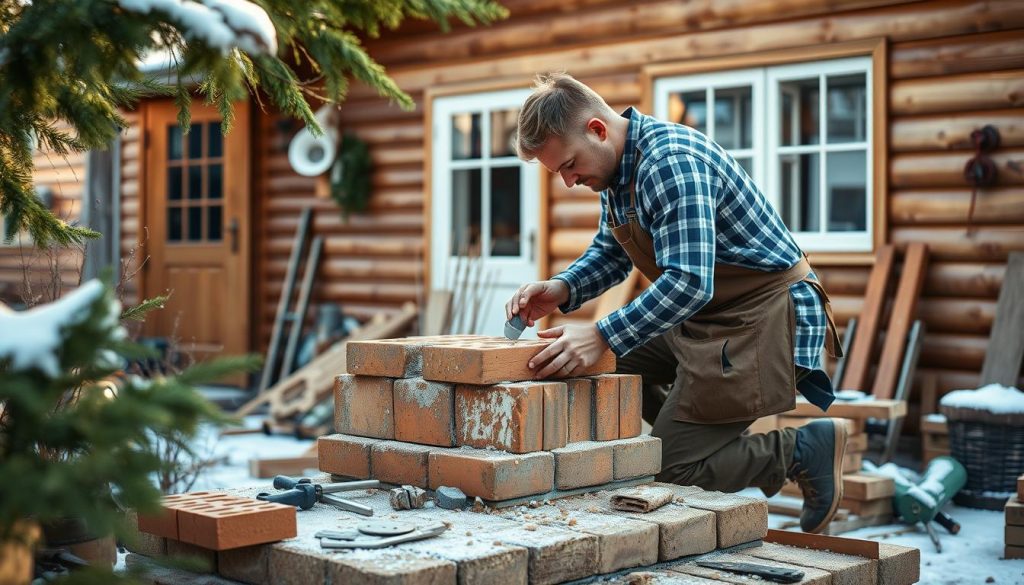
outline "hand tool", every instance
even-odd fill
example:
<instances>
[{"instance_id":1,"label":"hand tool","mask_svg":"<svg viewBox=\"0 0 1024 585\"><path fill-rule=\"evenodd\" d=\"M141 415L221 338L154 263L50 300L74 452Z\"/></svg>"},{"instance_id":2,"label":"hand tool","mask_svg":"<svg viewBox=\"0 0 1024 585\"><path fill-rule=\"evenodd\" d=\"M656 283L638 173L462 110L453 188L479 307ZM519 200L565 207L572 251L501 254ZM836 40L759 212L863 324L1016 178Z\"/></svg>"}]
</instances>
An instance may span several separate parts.
<instances>
[{"instance_id":1,"label":"hand tool","mask_svg":"<svg viewBox=\"0 0 1024 585\"><path fill-rule=\"evenodd\" d=\"M310 478L301 478L297 479L282 475L277 475L273 480L273 486L280 490L286 490L276 494L263 493L257 494L257 499L286 504L293 505L305 510L310 508L318 502L329 504L341 509L367 516L373 516L372 508L359 503L332 495L340 492L379 487L379 480L367 480L324 484L312 482Z\"/></svg>"},{"instance_id":2,"label":"hand tool","mask_svg":"<svg viewBox=\"0 0 1024 585\"><path fill-rule=\"evenodd\" d=\"M521 314L516 314L504 324L504 335L507 339L514 340L518 340L522 334L526 326L522 319Z\"/></svg>"},{"instance_id":3,"label":"hand tool","mask_svg":"<svg viewBox=\"0 0 1024 585\"><path fill-rule=\"evenodd\" d=\"M797 583L804 578L804 573L798 570L751 563L739 562L711 561L696 561L697 566L743 575L754 575L775 583Z\"/></svg>"},{"instance_id":4,"label":"hand tool","mask_svg":"<svg viewBox=\"0 0 1024 585\"><path fill-rule=\"evenodd\" d=\"M341 549L362 548L371 549L382 548L398 544L427 538L439 535L447 530L447 526L442 523L433 524L422 527L412 524L399 522L378 522L361 524L352 530L325 530L317 532L314 536L320 539L321 547L327 549Z\"/></svg>"}]
</instances>

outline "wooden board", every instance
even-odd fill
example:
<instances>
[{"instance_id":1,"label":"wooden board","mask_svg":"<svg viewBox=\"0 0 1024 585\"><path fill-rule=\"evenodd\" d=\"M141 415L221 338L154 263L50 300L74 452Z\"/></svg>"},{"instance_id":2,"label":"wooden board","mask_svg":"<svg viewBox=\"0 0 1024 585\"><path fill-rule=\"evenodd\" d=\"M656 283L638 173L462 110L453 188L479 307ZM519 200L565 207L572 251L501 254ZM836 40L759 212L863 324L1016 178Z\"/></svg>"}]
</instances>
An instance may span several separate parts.
<instances>
[{"instance_id":1,"label":"wooden board","mask_svg":"<svg viewBox=\"0 0 1024 585\"><path fill-rule=\"evenodd\" d=\"M872 352L879 329L891 272L895 257L895 248L891 245L881 246L876 255L876 260L871 272L865 294L863 307L857 321L857 331L845 365L843 378L839 385L839 389L867 390Z\"/></svg>"},{"instance_id":2,"label":"wooden board","mask_svg":"<svg viewBox=\"0 0 1024 585\"><path fill-rule=\"evenodd\" d=\"M1021 364L1024 357L1024 283L1024 252L1012 252L1009 256L1006 273L996 308L996 316L982 368L981 379L982 385L997 383L1007 386L1014 386L1021 371Z\"/></svg>"},{"instance_id":3,"label":"wooden board","mask_svg":"<svg viewBox=\"0 0 1024 585\"><path fill-rule=\"evenodd\" d=\"M803 399L798 398L796 406L793 410L784 413L785 416L810 417L820 417L824 416L857 419L873 418L888 419L905 416L907 412L907 405L905 401L889 400L880 400L853 402L836 401L829 408L827 412L823 414L819 408Z\"/></svg>"},{"instance_id":4,"label":"wooden board","mask_svg":"<svg viewBox=\"0 0 1024 585\"><path fill-rule=\"evenodd\" d=\"M877 399L891 399L894 395L907 344L907 336L914 318L927 267L927 246L922 243L913 243L908 246L902 271L893 306L877 371L871 393Z\"/></svg>"},{"instance_id":5,"label":"wooden board","mask_svg":"<svg viewBox=\"0 0 1024 585\"><path fill-rule=\"evenodd\" d=\"M880 557L878 542L871 541L814 534L801 533L769 529L764 541L785 545L820 550L826 550L837 553L863 557L876 560Z\"/></svg>"},{"instance_id":6,"label":"wooden board","mask_svg":"<svg viewBox=\"0 0 1024 585\"><path fill-rule=\"evenodd\" d=\"M843 476L844 499L860 501L869 501L893 497L895 490L895 483L892 478L867 474L850 474Z\"/></svg>"}]
</instances>

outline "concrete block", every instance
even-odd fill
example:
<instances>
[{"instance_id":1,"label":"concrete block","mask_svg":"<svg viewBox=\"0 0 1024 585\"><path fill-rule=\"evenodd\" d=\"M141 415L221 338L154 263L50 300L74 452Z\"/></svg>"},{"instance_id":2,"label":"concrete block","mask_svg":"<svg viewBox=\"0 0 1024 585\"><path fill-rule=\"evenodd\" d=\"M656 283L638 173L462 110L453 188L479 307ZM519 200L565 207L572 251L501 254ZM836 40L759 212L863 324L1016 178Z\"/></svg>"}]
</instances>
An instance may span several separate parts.
<instances>
[{"instance_id":1,"label":"concrete block","mask_svg":"<svg viewBox=\"0 0 1024 585\"><path fill-rule=\"evenodd\" d=\"M619 439L619 387L618 380L613 376L595 376L594 381L593 406L593 440L604 441Z\"/></svg>"},{"instance_id":2,"label":"concrete block","mask_svg":"<svg viewBox=\"0 0 1024 585\"><path fill-rule=\"evenodd\" d=\"M201 571L209 573L216 572L217 568L217 552L204 548L197 545L176 540L167 539L167 557L174 559L187 559L199 565Z\"/></svg>"},{"instance_id":3,"label":"concrete block","mask_svg":"<svg viewBox=\"0 0 1024 585\"><path fill-rule=\"evenodd\" d=\"M1020 526L1024 526L1024 504L1018 498L1010 498L1005 507L1005 519L1007 525Z\"/></svg>"},{"instance_id":4,"label":"concrete block","mask_svg":"<svg viewBox=\"0 0 1024 585\"><path fill-rule=\"evenodd\" d=\"M832 576L833 585L878 585L877 562L865 558L819 550L787 546L771 543L764 543L760 546L744 549L736 554L753 559L763 559L781 562L828 571Z\"/></svg>"},{"instance_id":5,"label":"concrete block","mask_svg":"<svg viewBox=\"0 0 1024 585\"><path fill-rule=\"evenodd\" d=\"M455 406L456 418L456 444L482 448L492 447L496 449L517 453L540 451L543 447L545 389L547 384L538 382L525 382L493 385L484 387L459 384L456 388Z\"/></svg>"},{"instance_id":6,"label":"concrete block","mask_svg":"<svg viewBox=\"0 0 1024 585\"><path fill-rule=\"evenodd\" d=\"M429 380L480 385L489 385L501 382L533 380L536 374L528 366L529 360L550 343L551 339L513 341L498 337L470 340L442 345L431 345L422 347L423 367L423 377ZM580 374L589 375L611 372L616 368L614 355L609 349L590 367Z\"/></svg>"},{"instance_id":7,"label":"concrete block","mask_svg":"<svg viewBox=\"0 0 1024 585\"><path fill-rule=\"evenodd\" d=\"M456 486L470 496L478 496L487 500L502 500L549 492L554 486L554 457L549 453L542 452L523 454L512 454L503 452L463 448L433 450L429 456L429 486L434 489L440 486Z\"/></svg>"},{"instance_id":8,"label":"concrete block","mask_svg":"<svg viewBox=\"0 0 1024 585\"><path fill-rule=\"evenodd\" d=\"M451 384L428 381L420 378L394 380L393 390L395 425L395 438L400 441L441 446L455 446L455 387Z\"/></svg>"},{"instance_id":9,"label":"concrete block","mask_svg":"<svg viewBox=\"0 0 1024 585\"><path fill-rule=\"evenodd\" d=\"M568 443L568 392L566 383L545 383L543 393L543 450L548 451L563 447Z\"/></svg>"},{"instance_id":10,"label":"concrete block","mask_svg":"<svg viewBox=\"0 0 1024 585\"><path fill-rule=\"evenodd\" d=\"M126 511L126 525L130 533L126 535L125 542L126 549L131 552L153 558L164 556L166 553L166 538L138 530L138 518L137 513L133 510Z\"/></svg>"},{"instance_id":11,"label":"concrete block","mask_svg":"<svg viewBox=\"0 0 1024 585\"><path fill-rule=\"evenodd\" d=\"M465 493L457 487L443 486L438 486L435 492L435 501L438 507L449 510L464 508L467 504L467 499Z\"/></svg>"},{"instance_id":12,"label":"concrete block","mask_svg":"<svg viewBox=\"0 0 1024 585\"><path fill-rule=\"evenodd\" d=\"M920 565L921 557L920 550L916 548L884 543L879 543L878 584L883 585L910 585L920 580Z\"/></svg>"},{"instance_id":13,"label":"concrete block","mask_svg":"<svg viewBox=\"0 0 1024 585\"><path fill-rule=\"evenodd\" d=\"M260 585L270 585L268 567L271 547L263 545L251 546L221 551L217 552L217 565L218 573L223 577L251 584Z\"/></svg>"},{"instance_id":14,"label":"concrete block","mask_svg":"<svg viewBox=\"0 0 1024 585\"><path fill-rule=\"evenodd\" d=\"M718 492L708 492L696 487L658 483L659 486L667 486L673 489L686 505L699 509L711 511L716 514L718 547L723 548L762 539L767 535L768 517L767 503L763 500Z\"/></svg>"},{"instance_id":15,"label":"concrete block","mask_svg":"<svg viewBox=\"0 0 1024 585\"><path fill-rule=\"evenodd\" d=\"M335 556L327 566L327 583L333 583L371 585L448 585L456 582L457 571L455 562L406 552L400 549L360 550L356 549L347 554Z\"/></svg>"},{"instance_id":16,"label":"concrete block","mask_svg":"<svg viewBox=\"0 0 1024 585\"><path fill-rule=\"evenodd\" d=\"M393 379L389 378L362 376L343 374L336 377L335 390L335 428L339 433L387 439L394 439Z\"/></svg>"},{"instance_id":17,"label":"concrete block","mask_svg":"<svg viewBox=\"0 0 1024 585\"><path fill-rule=\"evenodd\" d=\"M766 580L753 576L740 575L720 570L701 567L686 561L682 561L676 564L669 565L666 569L677 573L737 585L752 585L765 584ZM759 559L756 564L801 571L805 577L797 583L800 585L831 585L832 581L831 574L823 570L784 563ZM717 555L711 560L723 562L732 562L751 563L751 558L728 554Z\"/></svg>"},{"instance_id":18,"label":"concrete block","mask_svg":"<svg viewBox=\"0 0 1024 585\"><path fill-rule=\"evenodd\" d=\"M382 482L400 485L409 485L424 488L428 486L428 454L435 447L395 441L385 441L381 440L375 442L371 449L371 466L373 478Z\"/></svg>"},{"instance_id":19,"label":"concrete block","mask_svg":"<svg viewBox=\"0 0 1024 585\"><path fill-rule=\"evenodd\" d=\"M528 570L530 584L545 585L564 582L591 576L597 573L599 550L597 536L542 525L526 524L521 526L497 533L494 537L496 542L524 547L529 551Z\"/></svg>"},{"instance_id":20,"label":"concrete block","mask_svg":"<svg viewBox=\"0 0 1024 585\"><path fill-rule=\"evenodd\" d=\"M276 585L322 585L327 582L327 565L331 557L326 554L311 555L307 550L294 549L290 547L272 546L269 551L268 564L269 583Z\"/></svg>"},{"instance_id":21,"label":"concrete block","mask_svg":"<svg viewBox=\"0 0 1024 585\"><path fill-rule=\"evenodd\" d=\"M613 480L613 450L610 443L586 441L585 442L571 443L562 448L552 450L555 467L555 488L568 490L581 487L605 484Z\"/></svg>"},{"instance_id":22,"label":"concrete block","mask_svg":"<svg viewBox=\"0 0 1024 585\"><path fill-rule=\"evenodd\" d=\"M663 569L635 571L624 575L601 581L601 585L722 585L724 581L703 578Z\"/></svg>"},{"instance_id":23,"label":"concrete block","mask_svg":"<svg viewBox=\"0 0 1024 585\"><path fill-rule=\"evenodd\" d=\"M340 434L333 434L318 438L317 444L319 465L319 470L330 474L360 479L367 479L371 477L371 450L373 445L377 440L369 438Z\"/></svg>"},{"instance_id":24,"label":"concrete block","mask_svg":"<svg viewBox=\"0 0 1024 585\"><path fill-rule=\"evenodd\" d=\"M589 441L593 439L593 380L588 378L573 378L567 380L568 418L568 432L567 443L572 443L584 441Z\"/></svg>"},{"instance_id":25,"label":"concrete block","mask_svg":"<svg viewBox=\"0 0 1024 585\"><path fill-rule=\"evenodd\" d=\"M627 439L620 439L610 442L613 449L613 473L615 481L639 477L655 475L661 471L662 444L659 438L648 435L643 435Z\"/></svg>"},{"instance_id":26,"label":"concrete block","mask_svg":"<svg viewBox=\"0 0 1024 585\"><path fill-rule=\"evenodd\" d=\"M200 499L194 499L181 505L178 512L179 537L181 541L217 551L277 541L295 537L297 533L296 507L236 496L225 493L216 493Z\"/></svg>"}]
</instances>

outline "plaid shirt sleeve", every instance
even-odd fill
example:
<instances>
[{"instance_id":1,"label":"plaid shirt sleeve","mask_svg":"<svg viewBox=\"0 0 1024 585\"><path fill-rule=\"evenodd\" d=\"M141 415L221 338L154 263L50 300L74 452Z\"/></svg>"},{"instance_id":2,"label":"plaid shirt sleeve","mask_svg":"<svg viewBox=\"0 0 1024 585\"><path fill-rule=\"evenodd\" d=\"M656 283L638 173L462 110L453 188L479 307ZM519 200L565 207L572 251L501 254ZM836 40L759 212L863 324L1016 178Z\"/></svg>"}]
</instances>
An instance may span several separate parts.
<instances>
[{"instance_id":1,"label":"plaid shirt sleeve","mask_svg":"<svg viewBox=\"0 0 1024 585\"><path fill-rule=\"evenodd\" d=\"M715 259L715 212L723 182L705 160L688 154L670 153L652 162L638 189L641 203L652 224L648 228L653 238L657 264L664 273L634 301L597 322L597 327L615 353L621 356L690 317L710 301L713 295L713 274Z\"/></svg>"},{"instance_id":2,"label":"plaid shirt sleeve","mask_svg":"<svg viewBox=\"0 0 1024 585\"><path fill-rule=\"evenodd\" d=\"M598 296L606 290L625 279L633 264L615 239L608 226L607 209L602 195L601 213L598 233L584 254L563 271L552 278L564 281L568 286L570 293L568 301L558 308L564 313L575 311L585 302Z\"/></svg>"}]
</instances>

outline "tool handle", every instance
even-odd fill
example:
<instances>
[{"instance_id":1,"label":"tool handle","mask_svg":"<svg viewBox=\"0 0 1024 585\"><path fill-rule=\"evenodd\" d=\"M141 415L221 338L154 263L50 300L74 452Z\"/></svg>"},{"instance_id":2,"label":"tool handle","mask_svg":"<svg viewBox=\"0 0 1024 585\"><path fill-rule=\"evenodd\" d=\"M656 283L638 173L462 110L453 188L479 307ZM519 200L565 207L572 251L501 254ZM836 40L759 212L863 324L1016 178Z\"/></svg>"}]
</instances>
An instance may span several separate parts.
<instances>
[{"instance_id":1,"label":"tool handle","mask_svg":"<svg viewBox=\"0 0 1024 585\"><path fill-rule=\"evenodd\" d=\"M257 495L257 499L265 501L295 506L301 509L306 510L312 508L315 504L318 498L317 492L315 488L312 484L304 484L298 483L295 488L273 494L265 493L261 493Z\"/></svg>"},{"instance_id":2,"label":"tool handle","mask_svg":"<svg viewBox=\"0 0 1024 585\"><path fill-rule=\"evenodd\" d=\"M370 507L353 501L326 494L321 497L321 502L332 505L343 510L360 514L366 516L373 516L373 509Z\"/></svg>"},{"instance_id":3,"label":"tool handle","mask_svg":"<svg viewBox=\"0 0 1024 585\"><path fill-rule=\"evenodd\" d=\"M381 485L379 480L363 480L359 481L353 481L325 484L321 484L322 492L327 494L364 489L377 488Z\"/></svg>"},{"instance_id":4,"label":"tool handle","mask_svg":"<svg viewBox=\"0 0 1024 585\"><path fill-rule=\"evenodd\" d=\"M301 483L311 483L310 478L294 478L284 475L276 475L273 480L273 487L280 490L291 489Z\"/></svg>"},{"instance_id":5,"label":"tool handle","mask_svg":"<svg viewBox=\"0 0 1024 585\"><path fill-rule=\"evenodd\" d=\"M945 512L939 511L933 519L951 534L958 534L961 528L960 524L947 514Z\"/></svg>"},{"instance_id":6,"label":"tool handle","mask_svg":"<svg viewBox=\"0 0 1024 585\"><path fill-rule=\"evenodd\" d=\"M798 570L753 563L738 562L696 561L697 566L724 571L741 575L754 575L775 583L797 583L803 580L804 573Z\"/></svg>"}]
</instances>

